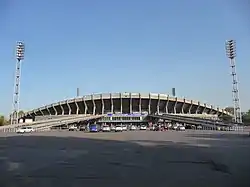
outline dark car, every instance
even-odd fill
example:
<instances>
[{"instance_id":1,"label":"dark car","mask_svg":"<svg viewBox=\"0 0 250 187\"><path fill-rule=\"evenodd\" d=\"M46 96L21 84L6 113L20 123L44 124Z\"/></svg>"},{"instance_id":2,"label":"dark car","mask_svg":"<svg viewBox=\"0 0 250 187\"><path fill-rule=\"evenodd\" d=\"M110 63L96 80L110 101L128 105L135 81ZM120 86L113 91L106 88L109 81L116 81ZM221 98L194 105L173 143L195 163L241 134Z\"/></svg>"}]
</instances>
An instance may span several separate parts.
<instances>
[{"instance_id":1,"label":"dark car","mask_svg":"<svg viewBox=\"0 0 250 187\"><path fill-rule=\"evenodd\" d=\"M89 126L89 132L99 132L100 130L100 129L99 125L93 124Z\"/></svg>"}]
</instances>

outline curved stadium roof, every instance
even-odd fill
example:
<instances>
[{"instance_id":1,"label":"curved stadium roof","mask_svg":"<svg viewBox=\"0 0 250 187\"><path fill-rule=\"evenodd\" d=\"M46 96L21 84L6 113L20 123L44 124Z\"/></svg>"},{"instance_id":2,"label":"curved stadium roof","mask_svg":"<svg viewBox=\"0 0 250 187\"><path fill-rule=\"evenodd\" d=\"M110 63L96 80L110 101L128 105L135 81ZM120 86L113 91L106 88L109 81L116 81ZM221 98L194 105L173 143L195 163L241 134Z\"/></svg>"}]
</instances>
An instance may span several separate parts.
<instances>
[{"instance_id":1,"label":"curved stadium roof","mask_svg":"<svg viewBox=\"0 0 250 187\"><path fill-rule=\"evenodd\" d=\"M231 115L223 109L197 101L174 97L165 94L151 93L106 93L87 95L81 97L77 97L72 99L65 100L55 103L38 108L25 113L21 117L30 117L50 115L69 115L88 114L95 115L113 113L143 113L145 112L151 114L157 113L194 114L216 114L220 116L221 114Z\"/></svg>"}]
</instances>

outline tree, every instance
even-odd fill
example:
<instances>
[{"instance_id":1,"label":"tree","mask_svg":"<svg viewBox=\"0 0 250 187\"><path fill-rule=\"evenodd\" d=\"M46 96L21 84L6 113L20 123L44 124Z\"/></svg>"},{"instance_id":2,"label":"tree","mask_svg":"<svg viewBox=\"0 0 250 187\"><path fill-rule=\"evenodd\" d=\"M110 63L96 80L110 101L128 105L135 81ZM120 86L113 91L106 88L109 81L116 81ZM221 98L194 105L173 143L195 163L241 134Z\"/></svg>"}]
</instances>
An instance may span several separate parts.
<instances>
[{"instance_id":1,"label":"tree","mask_svg":"<svg viewBox=\"0 0 250 187\"><path fill-rule=\"evenodd\" d=\"M25 113L23 110L20 110L18 113L18 115L19 117ZM9 119L11 119L13 114L12 112L9 116Z\"/></svg>"},{"instance_id":2,"label":"tree","mask_svg":"<svg viewBox=\"0 0 250 187\"><path fill-rule=\"evenodd\" d=\"M25 112L22 110L20 110L18 114L19 114L19 116L24 114Z\"/></svg>"},{"instance_id":3,"label":"tree","mask_svg":"<svg viewBox=\"0 0 250 187\"><path fill-rule=\"evenodd\" d=\"M232 116L227 115L223 115L219 118L222 120L226 122L232 122L232 118L233 120Z\"/></svg>"},{"instance_id":4,"label":"tree","mask_svg":"<svg viewBox=\"0 0 250 187\"><path fill-rule=\"evenodd\" d=\"M228 112L232 114L234 114L234 107L227 107L224 109L227 113Z\"/></svg>"},{"instance_id":5,"label":"tree","mask_svg":"<svg viewBox=\"0 0 250 187\"><path fill-rule=\"evenodd\" d=\"M247 110L249 111L244 114L243 115L242 117L243 123L248 124L250 124L250 110Z\"/></svg>"},{"instance_id":6,"label":"tree","mask_svg":"<svg viewBox=\"0 0 250 187\"><path fill-rule=\"evenodd\" d=\"M7 123L7 122L4 116L2 115L0 115L0 126L6 125Z\"/></svg>"}]
</instances>

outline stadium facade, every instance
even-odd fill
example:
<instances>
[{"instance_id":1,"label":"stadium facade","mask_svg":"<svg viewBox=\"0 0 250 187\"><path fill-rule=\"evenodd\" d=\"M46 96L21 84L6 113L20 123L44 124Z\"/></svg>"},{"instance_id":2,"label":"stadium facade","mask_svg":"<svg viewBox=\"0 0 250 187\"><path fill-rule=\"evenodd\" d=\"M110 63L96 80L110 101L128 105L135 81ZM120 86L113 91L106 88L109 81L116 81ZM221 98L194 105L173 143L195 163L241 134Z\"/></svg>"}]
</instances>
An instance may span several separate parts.
<instances>
[{"instance_id":1,"label":"stadium facade","mask_svg":"<svg viewBox=\"0 0 250 187\"><path fill-rule=\"evenodd\" d=\"M51 119L67 115L103 115L101 122L111 122L120 121L129 122L134 121L134 122L143 120L148 114L167 114L190 115L214 115L212 116L230 115L225 110L218 107L197 101L193 100L188 100L183 98L173 97L165 94L145 93L107 93L87 95L82 97L78 97L62 101L41 107L25 113L19 118L25 119L29 118L37 121L39 119Z\"/></svg>"}]
</instances>

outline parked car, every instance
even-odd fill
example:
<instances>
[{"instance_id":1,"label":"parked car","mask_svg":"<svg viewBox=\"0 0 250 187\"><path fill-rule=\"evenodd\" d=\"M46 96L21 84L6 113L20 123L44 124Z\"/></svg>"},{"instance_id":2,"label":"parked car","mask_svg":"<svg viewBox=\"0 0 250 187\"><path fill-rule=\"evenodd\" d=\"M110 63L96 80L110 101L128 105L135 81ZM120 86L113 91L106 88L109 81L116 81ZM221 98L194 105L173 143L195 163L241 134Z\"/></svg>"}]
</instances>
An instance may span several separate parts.
<instances>
[{"instance_id":1,"label":"parked car","mask_svg":"<svg viewBox=\"0 0 250 187\"><path fill-rule=\"evenodd\" d=\"M69 128L69 131L76 131L77 130L77 126L73 125L72 124Z\"/></svg>"},{"instance_id":2,"label":"parked car","mask_svg":"<svg viewBox=\"0 0 250 187\"><path fill-rule=\"evenodd\" d=\"M170 123L167 124L168 129L172 129L172 124Z\"/></svg>"},{"instance_id":3,"label":"parked car","mask_svg":"<svg viewBox=\"0 0 250 187\"><path fill-rule=\"evenodd\" d=\"M106 125L105 124L102 128L102 131L105 132L110 132L111 130L110 126Z\"/></svg>"},{"instance_id":4,"label":"parked car","mask_svg":"<svg viewBox=\"0 0 250 187\"><path fill-rule=\"evenodd\" d=\"M91 124L93 125L89 125L89 132L99 132L100 130L100 129L99 125L95 124Z\"/></svg>"},{"instance_id":5,"label":"parked car","mask_svg":"<svg viewBox=\"0 0 250 187\"><path fill-rule=\"evenodd\" d=\"M202 126L200 125L198 126L197 127L198 130L202 130Z\"/></svg>"},{"instance_id":6,"label":"parked car","mask_svg":"<svg viewBox=\"0 0 250 187\"><path fill-rule=\"evenodd\" d=\"M15 132L20 133L29 133L34 132L34 129L31 127L22 127L16 130L18 131Z\"/></svg>"},{"instance_id":7,"label":"parked car","mask_svg":"<svg viewBox=\"0 0 250 187\"><path fill-rule=\"evenodd\" d=\"M122 132L123 130L122 126L120 125L116 125L115 130L115 132Z\"/></svg>"},{"instance_id":8,"label":"parked car","mask_svg":"<svg viewBox=\"0 0 250 187\"><path fill-rule=\"evenodd\" d=\"M135 125L131 125L130 130L132 131L137 130L136 126Z\"/></svg>"},{"instance_id":9,"label":"parked car","mask_svg":"<svg viewBox=\"0 0 250 187\"><path fill-rule=\"evenodd\" d=\"M172 126L173 130L177 130L179 126L180 125L176 125L176 124Z\"/></svg>"},{"instance_id":10,"label":"parked car","mask_svg":"<svg viewBox=\"0 0 250 187\"><path fill-rule=\"evenodd\" d=\"M111 131L116 131L116 127L112 125L111 127Z\"/></svg>"},{"instance_id":11,"label":"parked car","mask_svg":"<svg viewBox=\"0 0 250 187\"><path fill-rule=\"evenodd\" d=\"M123 131L127 131L127 125L122 125L122 127Z\"/></svg>"},{"instance_id":12,"label":"parked car","mask_svg":"<svg viewBox=\"0 0 250 187\"><path fill-rule=\"evenodd\" d=\"M140 130L147 130L147 126L145 125L141 125L140 128Z\"/></svg>"},{"instance_id":13,"label":"parked car","mask_svg":"<svg viewBox=\"0 0 250 187\"><path fill-rule=\"evenodd\" d=\"M176 130L181 131L185 131L185 127L183 126L178 126Z\"/></svg>"}]
</instances>

